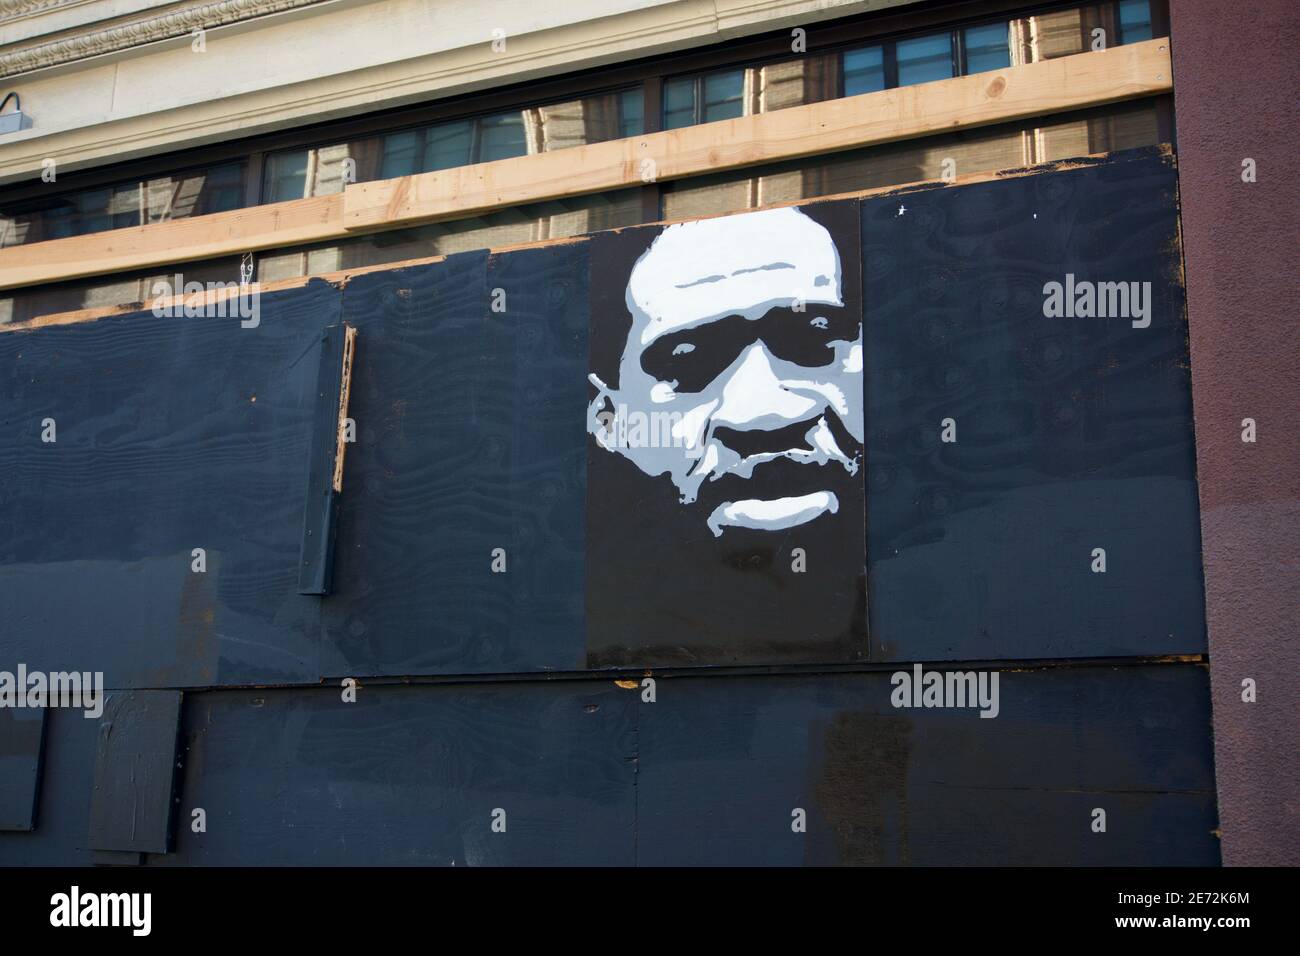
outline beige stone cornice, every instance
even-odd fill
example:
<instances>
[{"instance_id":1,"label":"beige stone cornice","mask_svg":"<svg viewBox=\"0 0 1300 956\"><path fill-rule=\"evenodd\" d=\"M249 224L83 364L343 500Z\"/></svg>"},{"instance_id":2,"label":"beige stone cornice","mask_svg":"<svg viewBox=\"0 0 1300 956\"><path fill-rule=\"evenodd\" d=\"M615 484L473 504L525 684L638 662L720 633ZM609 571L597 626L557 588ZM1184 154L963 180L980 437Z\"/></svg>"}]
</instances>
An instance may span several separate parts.
<instances>
[{"instance_id":1,"label":"beige stone cornice","mask_svg":"<svg viewBox=\"0 0 1300 956\"><path fill-rule=\"evenodd\" d=\"M116 52L149 43L188 35L197 29L209 29L317 3L322 0L217 0L159 14L139 17L131 21L13 50L0 51L0 78L6 78L99 55ZM69 0L0 0L0 19L24 16L57 6Z\"/></svg>"}]
</instances>

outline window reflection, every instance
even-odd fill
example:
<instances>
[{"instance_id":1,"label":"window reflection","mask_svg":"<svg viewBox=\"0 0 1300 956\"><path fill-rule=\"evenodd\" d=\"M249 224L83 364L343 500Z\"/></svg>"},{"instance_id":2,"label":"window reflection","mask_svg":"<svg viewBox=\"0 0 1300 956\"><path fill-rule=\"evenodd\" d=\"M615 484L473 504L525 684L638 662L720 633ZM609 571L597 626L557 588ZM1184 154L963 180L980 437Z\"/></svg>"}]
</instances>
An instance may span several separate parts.
<instances>
[{"instance_id":1,"label":"window reflection","mask_svg":"<svg viewBox=\"0 0 1300 956\"><path fill-rule=\"evenodd\" d=\"M843 55L843 80L844 96L850 96L879 91L886 88L883 48L878 46L846 51Z\"/></svg>"},{"instance_id":2,"label":"window reflection","mask_svg":"<svg viewBox=\"0 0 1300 956\"><path fill-rule=\"evenodd\" d=\"M963 42L966 60L965 73L972 74L1010 67L1009 23L1000 23L991 25L969 28L963 31Z\"/></svg>"},{"instance_id":3,"label":"window reflection","mask_svg":"<svg viewBox=\"0 0 1300 956\"><path fill-rule=\"evenodd\" d=\"M644 131L643 93L640 89L591 96L578 100L446 122L414 130L404 130L327 146L268 155L263 186L264 203L341 192L348 181L360 182L442 170L637 135Z\"/></svg>"},{"instance_id":4,"label":"window reflection","mask_svg":"<svg viewBox=\"0 0 1300 956\"><path fill-rule=\"evenodd\" d=\"M945 33L897 41L896 52L898 74L898 85L903 86L949 78L953 76L951 34Z\"/></svg>"}]
</instances>

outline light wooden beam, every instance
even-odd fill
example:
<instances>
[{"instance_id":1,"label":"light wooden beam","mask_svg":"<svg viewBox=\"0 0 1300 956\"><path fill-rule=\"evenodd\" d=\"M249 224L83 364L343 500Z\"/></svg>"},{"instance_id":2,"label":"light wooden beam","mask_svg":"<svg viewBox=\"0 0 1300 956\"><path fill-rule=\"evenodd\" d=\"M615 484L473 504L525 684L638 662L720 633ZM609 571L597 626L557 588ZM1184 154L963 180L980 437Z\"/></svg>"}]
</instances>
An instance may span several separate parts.
<instances>
[{"instance_id":1,"label":"light wooden beam","mask_svg":"<svg viewBox=\"0 0 1300 956\"><path fill-rule=\"evenodd\" d=\"M639 185L648 178L662 181L893 142L1158 94L1172 89L1168 40L1159 39L1000 70L818 103L565 150L350 186L344 194L344 225L348 230L369 231L473 215L497 208Z\"/></svg>"},{"instance_id":2,"label":"light wooden beam","mask_svg":"<svg viewBox=\"0 0 1300 956\"><path fill-rule=\"evenodd\" d=\"M1136 161L1150 154L1145 149L1090 155L1054 161L1034 166L961 174L950 180L927 180L770 204L761 208L788 206L808 207L814 204L889 196L903 197L918 191L951 188L1128 161ZM0 334L31 331L52 326L76 324L132 313L146 312L156 307L178 309L214 304L241 293L237 286L186 294L162 296L144 301L45 314L25 321L0 325ZM328 282L342 289L354 278L372 273L428 265L445 260L446 256L436 256L358 266L343 270L287 278L254 284L254 290L260 294L278 293L302 287L313 281ZM492 254L507 253L524 249L586 243L596 234L569 237L508 244L489 249ZM744 207L693 217L691 221L753 211ZM1175 162L1171 146L1164 144L1152 148L1168 162ZM668 225L672 221L666 221L651 225Z\"/></svg>"},{"instance_id":3,"label":"light wooden beam","mask_svg":"<svg viewBox=\"0 0 1300 956\"><path fill-rule=\"evenodd\" d=\"M663 181L944 133L1167 93L1172 87L1168 39L1159 39L979 74L823 102L692 127L447 170L347 186L343 194L294 201L8 248L0 250L0 289L151 268L259 250L341 239L348 236L476 215L501 208L640 185L648 178Z\"/></svg>"},{"instance_id":4,"label":"light wooden beam","mask_svg":"<svg viewBox=\"0 0 1300 956\"><path fill-rule=\"evenodd\" d=\"M258 206L147 225L124 228L0 249L0 289L75 279L83 277L174 265L183 262L242 254L251 251L314 242L347 235L342 226L343 194L337 194ZM230 278L238 282L237 270Z\"/></svg>"}]
</instances>

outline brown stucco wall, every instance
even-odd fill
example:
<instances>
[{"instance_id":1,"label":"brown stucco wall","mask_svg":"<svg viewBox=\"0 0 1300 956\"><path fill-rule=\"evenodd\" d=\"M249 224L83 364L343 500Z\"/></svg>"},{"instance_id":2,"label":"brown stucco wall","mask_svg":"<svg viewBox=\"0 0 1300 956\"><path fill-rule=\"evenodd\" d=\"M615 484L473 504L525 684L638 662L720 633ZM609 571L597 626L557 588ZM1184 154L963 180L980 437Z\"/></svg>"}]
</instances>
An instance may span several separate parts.
<instances>
[{"instance_id":1,"label":"brown stucco wall","mask_svg":"<svg viewBox=\"0 0 1300 956\"><path fill-rule=\"evenodd\" d=\"M1170 5L1176 117L1214 716L1216 767L1224 864L1300 864L1300 525L1300 271L1298 267L1300 194L1295 164L1300 161L1300 83L1300 2L1269 0L1245 4L1208 0L1172 0ZM1242 419L1257 421L1257 443L1242 443ZM1242 702L1242 680L1257 681L1258 702ZM1256 160L1257 182L1242 182L1242 159Z\"/></svg>"}]
</instances>

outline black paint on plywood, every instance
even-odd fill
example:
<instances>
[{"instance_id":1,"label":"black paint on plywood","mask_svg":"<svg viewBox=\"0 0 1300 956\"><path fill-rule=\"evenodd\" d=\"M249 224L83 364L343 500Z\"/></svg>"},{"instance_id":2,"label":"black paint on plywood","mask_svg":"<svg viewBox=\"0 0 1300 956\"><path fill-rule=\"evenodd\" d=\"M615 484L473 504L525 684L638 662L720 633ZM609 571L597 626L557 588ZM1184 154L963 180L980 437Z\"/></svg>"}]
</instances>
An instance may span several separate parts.
<instances>
[{"instance_id":1,"label":"black paint on plywood","mask_svg":"<svg viewBox=\"0 0 1300 956\"><path fill-rule=\"evenodd\" d=\"M659 680L656 704L642 706L638 724L638 861L646 865L1218 865L1219 858L1209 711L1208 673L1203 666L1183 664L1003 671L998 678L998 717L981 719L976 708L895 708L890 699L896 688L888 672L770 677L715 677ZM1107 832L1092 832L1093 809L1107 812ZM793 830L796 810L804 810L805 833Z\"/></svg>"},{"instance_id":2,"label":"black paint on plywood","mask_svg":"<svg viewBox=\"0 0 1300 956\"><path fill-rule=\"evenodd\" d=\"M872 658L893 660L1060 658L1197 653L1206 650L1188 353L1172 159L1143 151L1096 166L863 201L862 214L866 296L867 502ZM1141 317L1049 317L1044 315L1044 284L1069 280L1150 284L1149 327ZM1105 573L1093 572L1098 548L1105 550ZM941 440L949 419L957 441Z\"/></svg>"},{"instance_id":3,"label":"black paint on plywood","mask_svg":"<svg viewBox=\"0 0 1300 956\"><path fill-rule=\"evenodd\" d=\"M999 671L997 718L980 718L976 708L895 708L890 672L658 678L655 703L643 702L641 690L596 679L361 686L355 703L343 703L337 687L206 691L185 695L179 818L173 853L147 863L243 865L574 864L1217 865L1218 856L1207 671L1202 664L1112 665ZM99 722L60 710L52 714L40 827L34 833L0 834L0 862L8 864L86 864L87 793ZM209 810L208 831L197 835L187 824L195 806ZM1107 811L1107 833L1092 832L1092 810ZM490 829L495 809L506 810L506 832ZM806 811L806 832L791 830L795 809Z\"/></svg>"},{"instance_id":4,"label":"black paint on plywood","mask_svg":"<svg viewBox=\"0 0 1300 956\"><path fill-rule=\"evenodd\" d=\"M0 708L0 830L30 831L36 827L39 798L46 716L46 708L16 708L8 706Z\"/></svg>"},{"instance_id":5,"label":"black paint on plywood","mask_svg":"<svg viewBox=\"0 0 1300 956\"><path fill-rule=\"evenodd\" d=\"M587 663L588 667L804 663L859 660L865 656L864 499L862 481L861 285L857 203L850 201L600 234L592 238L592 326L587 509Z\"/></svg>"},{"instance_id":6,"label":"black paint on plywood","mask_svg":"<svg viewBox=\"0 0 1300 956\"><path fill-rule=\"evenodd\" d=\"M100 723L94 770L87 844L91 850L142 853L167 853L171 847L182 695L179 691L155 690L135 690L110 693Z\"/></svg>"},{"instance_id":7,"label":"black paint on plywood","mask_svg":"<svg viewBox=\"0 0 1300 956\"><path fill-rule=\"evenodd\" d=\"M636 693L603 681L550 681L483 684L362 686L355 703L343 703L336 689L265 690L195 695L187 701L185 805L227 809L220 828L199 835L181 827L172 863L215 865L631 865L635 853Z\"/></svg>"},{"instance_id":8,"label":"black paint on plywood","mask_svg":"<svg viewBox=\"0 0 1300 956\"><path fill-rule=\"evenodd\" d=\"M0 599L0 660L25 662L32 671L103 671L107 686L203 686L227 683L315 681L319 601L295 593L317 366L315 346L322 327L338 321L339 291L314 281L303 288L261 295L259 324L245 328L237 317L158 317L146 312L0 335ZM206 570L195 572L195 549L202 549Z\"/></svg>"},{"instance_id":9,"label":"black paint on plywood","mask_svg":"<svg viewBox=\"0 0 1300 956\"><path fill-rule=\"evenodd\" d=\"M299 594L326 595L331 590L334 546L337 527L336 521L341 483L341 463L338 458L344 454L346 437L344 426L355 333L345 324L327 327L322 333L319 344L318 371L315 386L315 407L305 500L299 567Z\"/></svg>"},{"instance_id":10,"label":"black paint on plywood","mask_svg":"<svg viewBox=\"0 0 1300 956\"><path fill-rule=\"evenodd\" d=\"M585 495L585 435L583 429L587 324L587 250L584 244L561 244L500 255L464 254L439 263L355 277L344 290L344 316L359 328L350 402L359 440L348 451L336 549L335 593L323 603L326 637L325 675L476 673L577 669L583 661L583 503Z\"/></svg>"}]
</instances>

